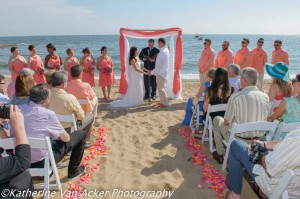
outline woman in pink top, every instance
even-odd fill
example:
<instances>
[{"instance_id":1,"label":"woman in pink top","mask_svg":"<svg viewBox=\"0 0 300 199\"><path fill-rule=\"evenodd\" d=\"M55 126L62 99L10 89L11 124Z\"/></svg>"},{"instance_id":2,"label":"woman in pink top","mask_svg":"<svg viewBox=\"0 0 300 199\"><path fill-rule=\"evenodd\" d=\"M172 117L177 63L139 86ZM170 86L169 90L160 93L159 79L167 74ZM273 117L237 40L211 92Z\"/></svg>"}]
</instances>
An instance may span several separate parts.
<instances>
[{"instance_id":1,"label":"woman in pink top","mask_svg":"<svg viewBox=\"0 0 300 199\"><path fill-rule=\"evenodd\" d=\"M9 69L11 72L11 81L15 81L17 76L18 76L20 72L23 68L27 67L27 63L24 57L19 55L19 51L17 47L12 47L11 50L12 56L9 60L8 65Z\"/></svg>"},{"instance_id":2,"label":"woman in pink top","mask_svg":"<svg viewBox=\"0 0 300 199\"><path fill-rule=\"evenodd\" d=\"M29 45L28 48L31 54L28 58L28 67L32 69L34 72L33 78L36 84L43 83L47 82L46 81L44 75L44 66L42 61L39 55L36 54L36 47L33 45Z\"/></svg>"},{"instance_id":3,"label":"woman in pink top","mask_svg":"<svg viewBox=\"0 0 300 199\"><path fill-rule=\"evenodd\" d=\"M62 59L60 55L56 54L56 48L53 44L49 43L46 47L49 54L45 57L45 59L44 66L48 69L54 69L58 71L60 71L63 64Z\"/></svg>"},{"instance_id":4,"label":"woman in pink top","mask_svg":"<svg viewBox=\"0 0 300 199\"><path fill-rule=\"evenodd\" d=\"M110 97L111 85L115 84L116 82L113 71L114 65L111 58L107 54L107 48L108 47L104 46L100 50L102 55L98 58L97 63L97 68L99 71L99 86L101 86L104 97L104 99L110 100ZM107 87L107 96L106 93L106 85Z\"/></svg>"},{"instance_id":5,"label":"woman in pink top","mask_svg":"<svg viewBox=\"0 0 300 199\"><path fill-rule=\"evenodd\" d=\"M95 72L95 62L93 57L89 49L90 48L84 48L82 51L82 53L85 55L81 58L80 63L83 67L83 72L82 81L90 84L91 87L94 87L95 85L94 70Z\"/></svg>"},{"instance_id":6,"label":"woman in pink top","mask_svg":"<svg viewBox=\"0 0 300 199\"><path fill-rule=\"evenodd\" d=\"M65 60L64 63L64 70L68 72L68 81L70 81L72 79L71 74L71 68L74 66L79 64L78 60L75 56L74 58L74 53L73 49L69 48L66 51L66 52L68 56Z\"/></svg>"}]
</instances>

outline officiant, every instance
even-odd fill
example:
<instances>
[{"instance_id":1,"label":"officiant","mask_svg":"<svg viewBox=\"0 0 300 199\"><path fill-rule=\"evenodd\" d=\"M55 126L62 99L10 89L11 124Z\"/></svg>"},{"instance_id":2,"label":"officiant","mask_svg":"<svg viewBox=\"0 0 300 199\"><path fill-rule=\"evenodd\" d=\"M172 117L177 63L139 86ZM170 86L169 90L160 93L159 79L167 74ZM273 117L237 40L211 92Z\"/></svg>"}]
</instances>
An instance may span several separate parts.
<instances>
[{"instance_id":1,"label":"officiant","mask_svg":"<svg viewBox=\"0 0 300 199\"><path fill-rule=\"evenodd\" d=\"M142 49L142 50L139 55L140 61L141 59L144 63L144 68L145 68L152 71L155 67L155 63L158 52L159 54L159 49L155 47L154 46L154 41L153 39L149 39L148 42L148 47ZM152 101L156 99L156 87L157 89L156 80L156 76L152 75L154 76L145 75L144 73L144 81L145 93L144 100L149 100L151 96ZM150 97L150 93L151 91L151 95Z\"/></svg>"}]
</instances>

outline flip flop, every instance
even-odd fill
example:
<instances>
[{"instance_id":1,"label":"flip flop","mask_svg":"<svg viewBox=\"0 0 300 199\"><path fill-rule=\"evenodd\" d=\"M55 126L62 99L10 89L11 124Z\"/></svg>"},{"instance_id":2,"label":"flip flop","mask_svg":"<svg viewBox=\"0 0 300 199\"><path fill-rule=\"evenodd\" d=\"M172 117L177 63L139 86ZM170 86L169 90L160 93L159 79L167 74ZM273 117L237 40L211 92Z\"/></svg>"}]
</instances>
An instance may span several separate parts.
<instances>
[{"instance_id":1,"label":"flip flop","mask_svg":"<svg viewBox=\"0 0 300 199\"><path fill-rule=\"evenodd\" d=\"M162 104L160 104L156 107L161 108L166 108L168 107Z\"/></svg>"}]
</instances>

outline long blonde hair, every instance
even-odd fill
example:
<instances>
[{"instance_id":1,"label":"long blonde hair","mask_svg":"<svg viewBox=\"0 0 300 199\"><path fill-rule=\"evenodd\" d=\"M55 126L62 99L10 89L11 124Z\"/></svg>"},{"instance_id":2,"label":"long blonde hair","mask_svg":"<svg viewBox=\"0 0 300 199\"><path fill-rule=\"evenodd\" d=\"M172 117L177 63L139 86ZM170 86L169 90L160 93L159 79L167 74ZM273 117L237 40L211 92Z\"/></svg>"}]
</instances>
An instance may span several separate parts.
<instances>
[{"instance_id":1,"label":"long blonde hair","mask_svg":"<svg viewBox=\"0 0 300 199\"><path fill-rule=\"evenodd\" d=\"M291 88L290 83L278 78L273 78L273 84L279 85L278 86L279 88L284 97L290 97L291 95Z\"/></svg>"}]
</instances>

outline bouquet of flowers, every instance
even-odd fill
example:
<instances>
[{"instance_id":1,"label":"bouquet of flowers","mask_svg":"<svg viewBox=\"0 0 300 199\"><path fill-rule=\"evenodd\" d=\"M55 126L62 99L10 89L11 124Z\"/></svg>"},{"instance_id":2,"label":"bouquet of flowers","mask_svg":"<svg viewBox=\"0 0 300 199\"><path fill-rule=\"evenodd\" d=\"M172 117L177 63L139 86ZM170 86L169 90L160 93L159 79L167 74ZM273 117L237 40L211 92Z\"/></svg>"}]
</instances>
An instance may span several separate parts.
<instances>
[{"instance_id":1,"label":"bouquet of flowers","mask_svg":"<svg viewBox=\"0 0 300 199\"><path fill-rule=\"evenodd\" d=\"M103 68L102 71L103 73L109 75L112 71L111 67L107 66Z\"/></svg>"},{"instance_id":2,"label":"bouquet of flowers","mask_svg":"<svg viewBox=\"0 0 300 199\"><path fill-rule=\"evenodd\" d=\"M36 72L40 74L44 74L44 69L41 67L39 67Z\"/></svg>"},{"instance_id":3,"label":"bouquet of flowers","mask_svg":"<svg viewBox=\"0 0 300 199\"><path fill-rule=\"evenodd\" d=\"M90 70L91 76L94 76L94 73L95 67L92 65L88 67L89 72Z\"/></svg>"}]
</instances>

